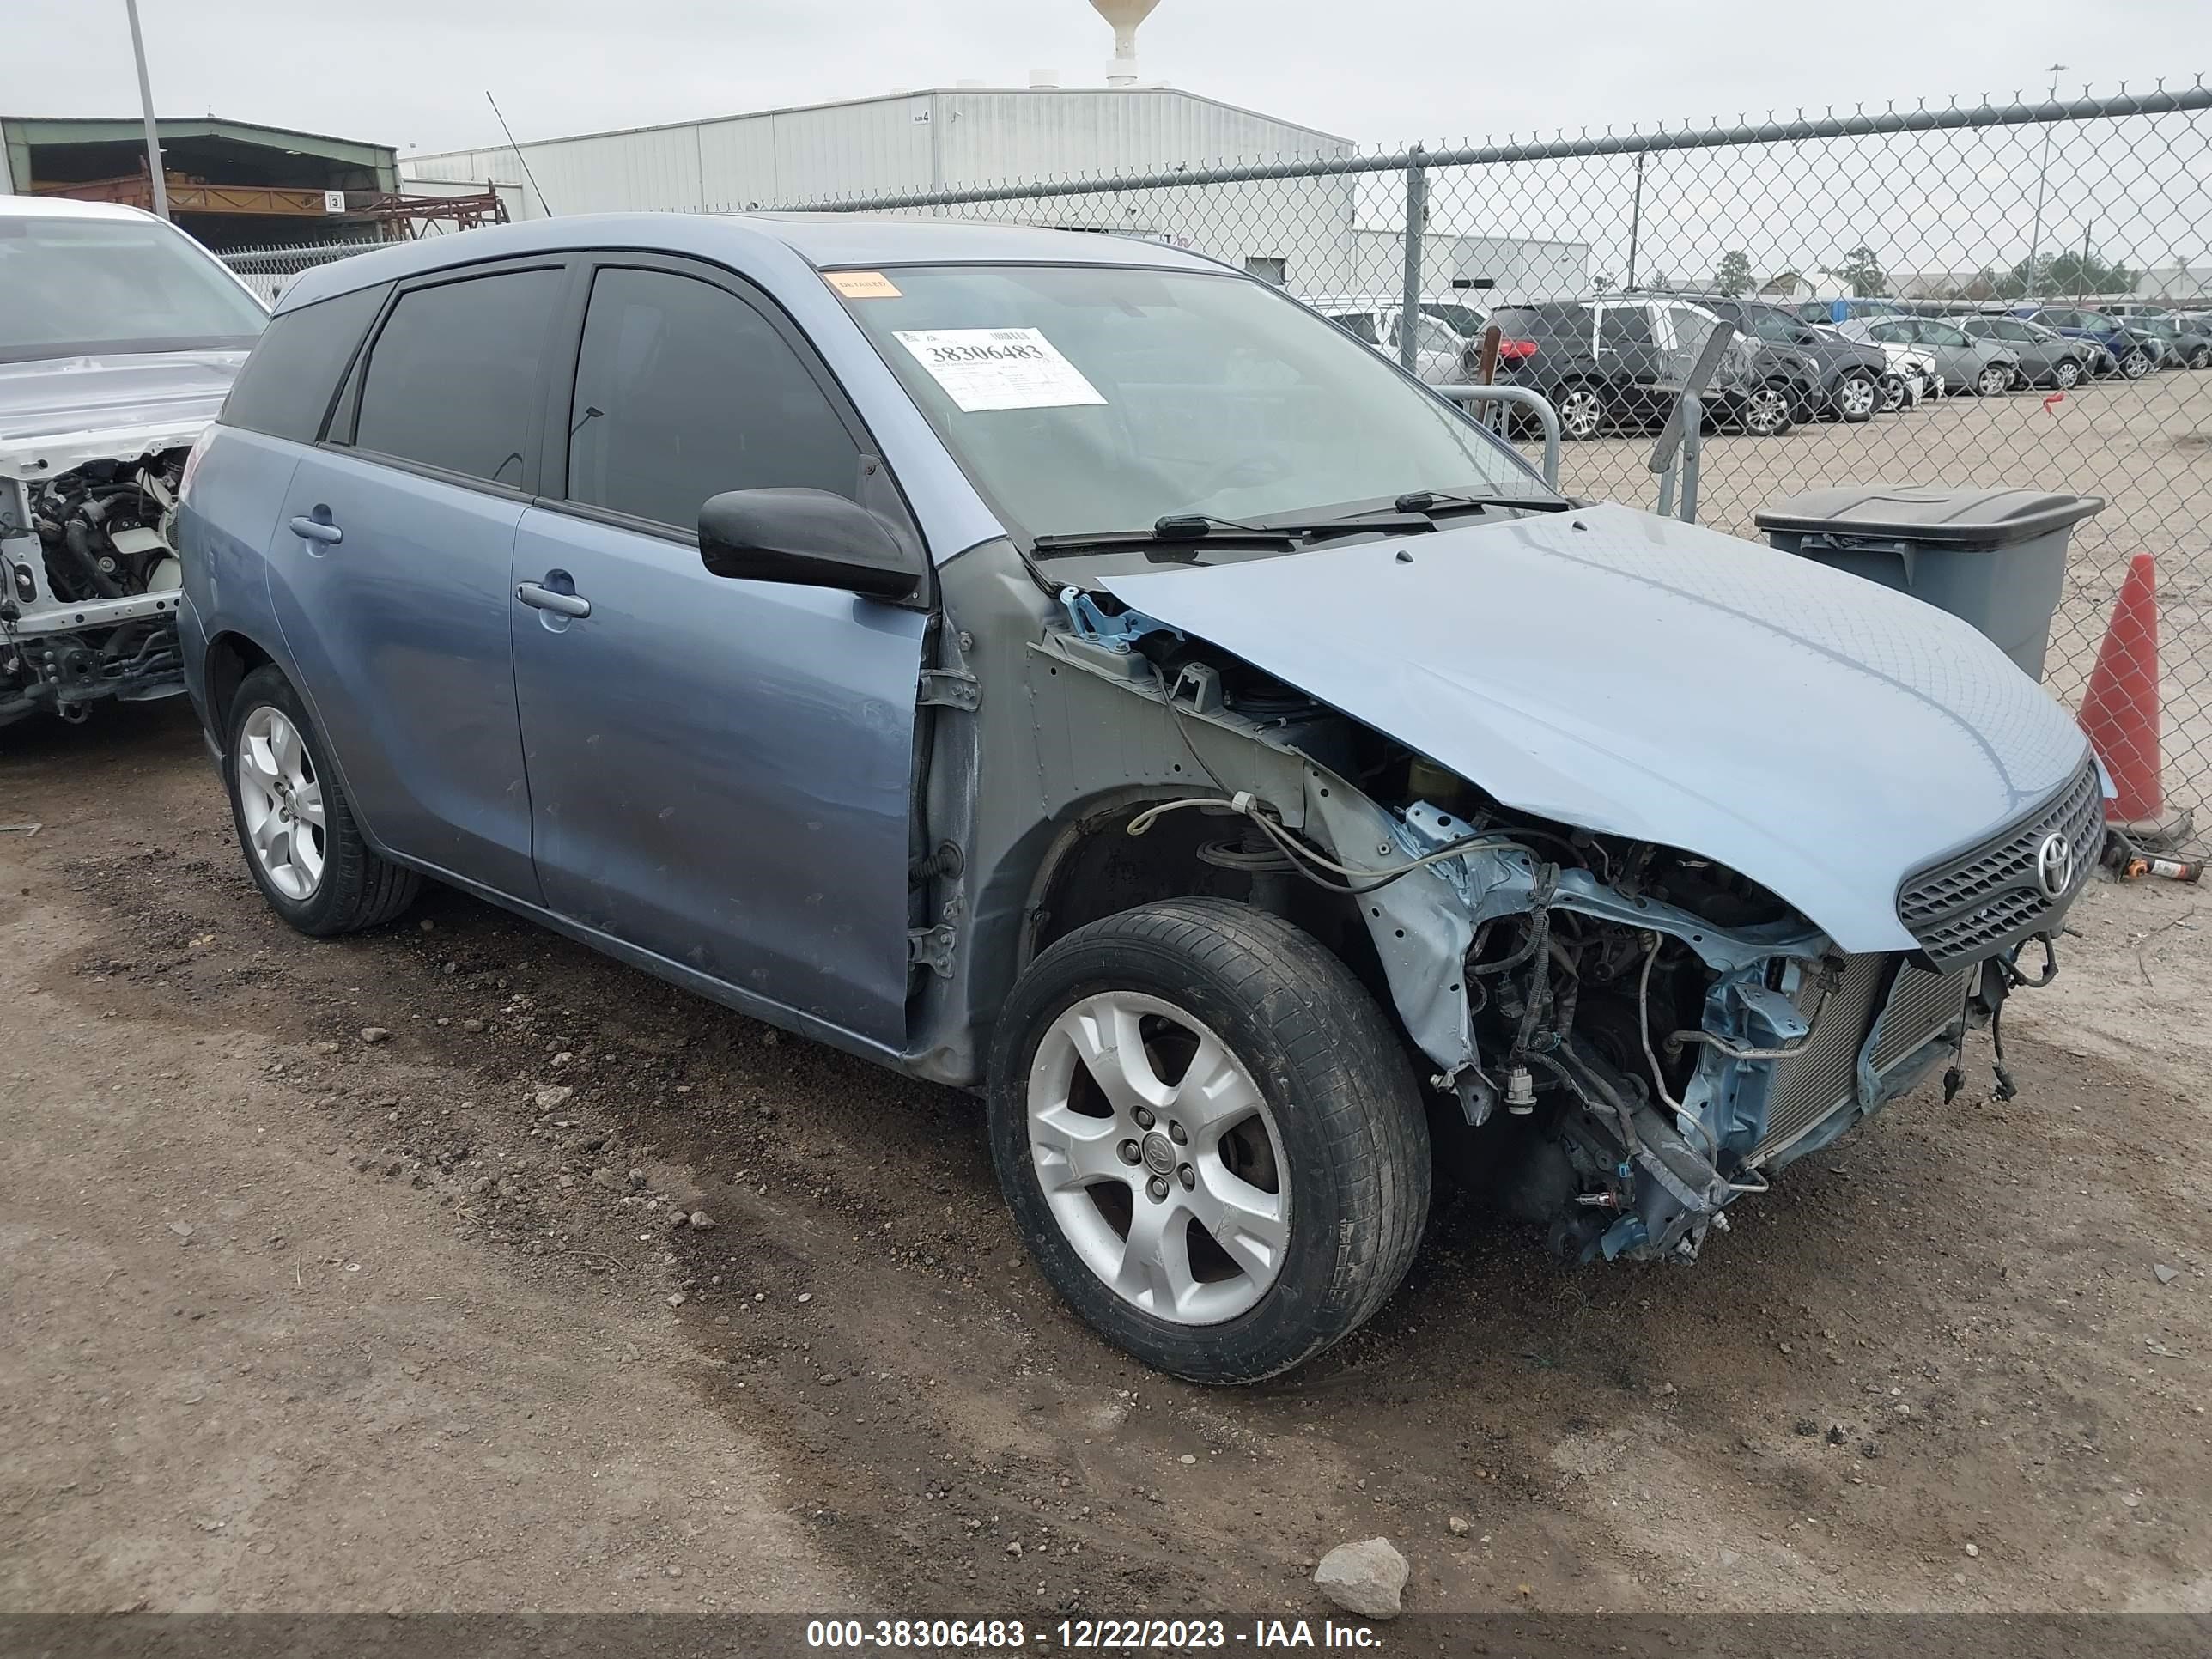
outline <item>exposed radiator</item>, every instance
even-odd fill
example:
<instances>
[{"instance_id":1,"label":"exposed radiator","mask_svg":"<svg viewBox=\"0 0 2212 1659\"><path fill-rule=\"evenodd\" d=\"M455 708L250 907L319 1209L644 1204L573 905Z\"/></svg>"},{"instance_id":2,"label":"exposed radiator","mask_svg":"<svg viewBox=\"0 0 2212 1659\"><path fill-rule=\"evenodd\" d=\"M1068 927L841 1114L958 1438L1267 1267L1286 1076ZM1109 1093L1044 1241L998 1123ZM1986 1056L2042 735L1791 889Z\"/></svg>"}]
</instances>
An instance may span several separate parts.
<instances>
[{"instance_id":1,"label":"exposed radiator","mask_svg":"<svg viewBox=\"0 0 2212 1659\"><path fill-rule=\"evenodd\" d=\"M1777 1063L1765 1133L1751 1161L1755 1162L1785 1149L1856 1098L1857 1058L1876 1022L1877 1006L1897 957L1874 954L1846 958L1839 983L1814 1012L1810 1036L1799 1052ZM1912 1054L1962 1013L1971 974L1937 975L1908 965L1900 969L1887 1005L1880 1007L1880 1027L1870 1058L1880 1073Z\"/></svg>"}]
</instances>

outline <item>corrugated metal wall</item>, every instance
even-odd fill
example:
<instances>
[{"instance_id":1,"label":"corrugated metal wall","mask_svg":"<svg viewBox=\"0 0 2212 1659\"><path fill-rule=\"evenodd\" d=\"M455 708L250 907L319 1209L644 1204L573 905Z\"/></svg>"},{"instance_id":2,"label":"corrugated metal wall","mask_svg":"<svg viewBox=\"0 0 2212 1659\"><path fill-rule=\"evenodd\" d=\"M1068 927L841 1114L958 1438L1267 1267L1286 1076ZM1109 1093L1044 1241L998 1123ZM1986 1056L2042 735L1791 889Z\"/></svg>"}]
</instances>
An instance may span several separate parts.
<instances>
[{"instance_id":1,"label":"corrugated metal wall","mask_svg":"<svg viewBox=\"0 0 2212 1659\"><path fill-rule=\"evenodd\" d=\"M1340 138L1172 89L1096 89L937 91L534 143L522 147L532 174L555 212L734 209L988 182L1164 168L1182 161L1346 154L1354 147ZM402 170L416 179L523 182L514 149L503 146L405 159ZM534 191L526 213L541 213Z\"/></svg>"}]
</instances>

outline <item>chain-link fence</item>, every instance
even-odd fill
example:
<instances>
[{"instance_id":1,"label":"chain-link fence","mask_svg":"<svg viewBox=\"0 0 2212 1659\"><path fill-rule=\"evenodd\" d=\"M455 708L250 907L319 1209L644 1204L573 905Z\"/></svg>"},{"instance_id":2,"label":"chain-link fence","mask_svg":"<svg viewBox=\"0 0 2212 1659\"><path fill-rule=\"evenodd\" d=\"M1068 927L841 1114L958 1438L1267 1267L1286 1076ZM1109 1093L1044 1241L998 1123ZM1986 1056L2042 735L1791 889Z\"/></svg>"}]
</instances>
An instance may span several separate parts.
<instances>
[{"instance_id":1,"label":"chain-link fence","mask_svg":"<svg viewBox=\"0 0 2212 1659\"><path fill-rule=\"evenodd\" d=\"M228 251L219 256L265 302L274 305L294 278L314 267L387 245L376 240L325 243L268 246Z\"/></svg>"},{"instance_id":2,"label":"chain-link fence","mask_svg":"<svg viewBox=\"0 0 2212 1659\"><path fill-rule=\"evenodd\" d=\"M2200 81L2184 89L2003 106L1922 107L1262 163L1202 159L1151 173L1021 180L909 195L785 203L787 208L990 219L1152 239L1218 257L1304 296L1433 382L1467 379L1485 325L1499 329L1498 374L1546 392L1571 417L1562 483L1571 494L1652 505L1651 441L1687 360L1716 317L1740 330L1701 458L1700 520L1749 537L1759 508L1816 486L1882 483L2019 487L2102 497L2104 511L2075 530L2045 678L2090 723L2132 818L2173 824L2193 812L2200 845L2212 824L2212 93ZM2155 606L2121 592L2141 554L2154 563ZM2117 607L2130 618L2102 650Z\"/></svg>"}]
</instances>

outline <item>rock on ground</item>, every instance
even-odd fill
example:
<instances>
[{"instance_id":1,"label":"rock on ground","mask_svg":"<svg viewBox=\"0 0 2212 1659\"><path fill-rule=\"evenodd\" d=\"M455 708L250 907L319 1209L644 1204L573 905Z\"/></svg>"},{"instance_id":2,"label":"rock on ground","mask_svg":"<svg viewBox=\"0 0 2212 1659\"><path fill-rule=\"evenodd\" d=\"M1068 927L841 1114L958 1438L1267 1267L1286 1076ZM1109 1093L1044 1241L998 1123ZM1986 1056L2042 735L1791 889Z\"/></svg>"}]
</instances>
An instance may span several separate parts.
<instances>
[{"instance_id":1,"label":"rock on ground","mask_svg":"<svg viewBox=\"0 0 2212 1659\"><path fill-rule=\"evenodd\" d=\"M1409 1577L1408 1563L1387 1539L1378 1538L1337 1547L1322 1559L1315 1573L1314 1583L1336 1604L1370 1619L1386 1620L1397 1616L1401 1609L1401 1595Z\"/></svg>"}]
</instances>

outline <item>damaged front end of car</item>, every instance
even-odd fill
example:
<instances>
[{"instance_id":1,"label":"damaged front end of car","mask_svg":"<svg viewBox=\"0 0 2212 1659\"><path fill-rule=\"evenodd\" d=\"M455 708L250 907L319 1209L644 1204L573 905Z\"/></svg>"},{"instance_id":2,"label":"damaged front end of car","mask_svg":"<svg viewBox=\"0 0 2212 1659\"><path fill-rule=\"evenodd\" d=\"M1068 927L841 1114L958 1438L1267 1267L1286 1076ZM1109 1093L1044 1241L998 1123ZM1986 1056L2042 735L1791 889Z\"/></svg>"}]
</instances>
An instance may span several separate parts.
<instances>
[{"instance_id":1,"label":"damaged front end of car","mask_svg":"<svg viewBox=\"0 0 2212 1659\"><path fill-rule=\"evenodd\" d=\"M1735 1198L1763 1190L1775 1170L1827 1145L1948 1060L1946 1098L1959 1087L1966 1032L1997 1024L2008 993L2055 972L2054 933L2087 866L2050 861L2049 845L2090 845L2103 801L2093 766L2025 822L1907 884L1899 910L1922 942L1917 951L1849 954L1771 893L1726 867L1681 850L1526 819L1460 781L1439 799L1437 769L1413 757L1404 792L1389 805L1337 780L1316 782L1309 805L1346 869L1407 1028L1460 1107L1481 1182L1518 1217L1547 1226L1555 1249L1571 1257L1692 1260ZM2010 1094L1998 1042L1996 1087Z\"/></svg>"},{"instance_id":2,"label":"damaged front end of car","mask_svg":"<svg viewBox=\"0 0 2212 1659\"><path fill-rule=\"evenodd\" d=\"M42 711L81 722L101 700L143 701L175 695L184 689L175 623L183 580L173 529L191 434L133 434L107 444L76 441L58 453L36 446L11 447L0 456L0 726Z\"/></svg>"},{"instance_id":3,"label":"damaged front end of car","mask_svg":"<svg viewBox=\"0 0 2212 1659\"><path fill-rule=\"evenodd\" d=\"M1469 532L1410 562L1389 544L1066 588L1032 702L1065 703L1048 726L1087 732L1133 775L1149 729L1168 744L1164 769L1201 783L1118 818L1123 836L1178 841L1217 893L1277 912L1331 946L1394 1010L1430 1087L1437 1155L1573 1259L1693 1260L1734 1204L1948 1063L1947 1098L1960 1085L1966 1032L1993 1028L1998 1094L2011 1093L1999 1024L2007 994L2055 974L2055 939L2093 864L2105 803L2098 767L2064 714L1971 629L1880 589L1692 527L1650 525L1620 507ZM1470 646L1452 617L1498 611L1521 575L1578 586L1578 623L1624 665L1610 678L1543 638L1504 630ZM1765 666L1803 700L1755 731L1711 721L1708 691L1671 659L1698 632L1734 660ZM1069 674L1164 707L1125 721L1072 687ZM1319 614L1306 595L1334 595L1328 626L1287 629L1282 617ZM1046 885L1032 918L1069 907L1063 883ZM1878 665L1844 653L1852 638L1883 639ZM1129 886L1066 921L1149 896Z\"/></svg>"}]
</instances>

